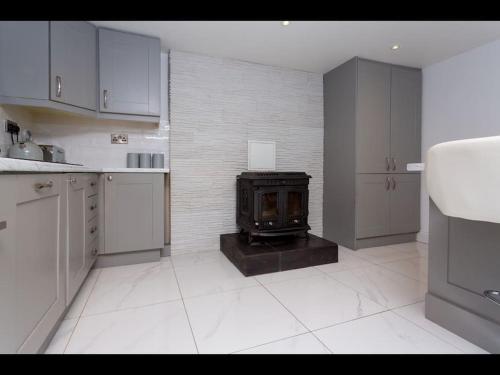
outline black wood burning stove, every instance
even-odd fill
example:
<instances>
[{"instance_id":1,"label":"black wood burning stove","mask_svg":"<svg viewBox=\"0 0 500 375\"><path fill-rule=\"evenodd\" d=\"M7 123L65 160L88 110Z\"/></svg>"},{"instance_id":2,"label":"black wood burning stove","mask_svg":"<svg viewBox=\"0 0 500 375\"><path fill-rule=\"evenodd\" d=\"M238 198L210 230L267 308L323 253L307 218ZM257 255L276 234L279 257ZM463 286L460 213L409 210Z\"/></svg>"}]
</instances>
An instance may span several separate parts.
<instances>
[{"instance_id":1,"label":"black wood burning stove","mask_svg":"<svg viewBox=\"0 0 500 375\"><path fill-rule=\"evenodd\" d=\"M294 235L308 238L308 231L310 227L308 223L308 187L310 176L303 172L243 172L237 178L237 223L242 233L248 233L248 242L251 243L255 236L273 236Z\"/></svg>"}]
</instances>

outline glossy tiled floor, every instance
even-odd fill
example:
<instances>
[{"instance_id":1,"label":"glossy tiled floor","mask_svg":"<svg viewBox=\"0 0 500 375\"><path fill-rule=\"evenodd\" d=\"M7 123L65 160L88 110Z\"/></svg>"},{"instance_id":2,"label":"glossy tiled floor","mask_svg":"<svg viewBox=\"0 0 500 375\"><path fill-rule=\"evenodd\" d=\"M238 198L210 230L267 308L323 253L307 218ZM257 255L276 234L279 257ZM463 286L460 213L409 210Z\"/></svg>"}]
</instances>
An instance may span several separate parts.
<instances>
[{"instance_id":1,"label":"glossy tiled floor","mask_svg":"<svg viewBox=\"0 0 500 375\"><path fill-rule=\"evenodd\" d=\"M339 263L245 278L219 251L179 255L164 259L160 262L93 270L90 274L45 353L485 353L483 350L426 319L423 300L427 287L427 249L425 244L410 243L354 251L339 248Z\"/></svg>"}]
</instances>

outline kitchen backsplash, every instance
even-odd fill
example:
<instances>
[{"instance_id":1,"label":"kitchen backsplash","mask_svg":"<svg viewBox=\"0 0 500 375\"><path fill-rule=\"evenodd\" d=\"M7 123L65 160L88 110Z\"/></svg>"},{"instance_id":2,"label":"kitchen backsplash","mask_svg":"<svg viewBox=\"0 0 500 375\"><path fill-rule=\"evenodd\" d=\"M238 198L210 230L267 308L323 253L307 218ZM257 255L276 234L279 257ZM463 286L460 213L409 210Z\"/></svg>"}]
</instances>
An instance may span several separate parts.
<instances>
[{"instance_id":1,"label":"kitchen backsplash","mask_svg":"<svg viewBox=\"0 0 500 375\"><path fill-rule=\"evenodd\" d=\"M38 144L51 144L63 147L66 152L66 162L77 163L90 167L102 167L115 168L126 167L126 153L131 152L165 153L165 167L169 169L169 136L170 128L168 118L168 54L161 53L162 77L161 94L162 98L160 124L151 123L95 119L56 111L40 109L29 109L13 106L0 106L0 119L1 123L0 136L0 156L7 156L7 149L11 143L10 134L6 133L3 127L4 119L10 119L17 122L21 129L31 129L33 136L33 141ZM128 144L111 144L111 133L123 133L128 134Z\"/></svg>"}]
</instances>

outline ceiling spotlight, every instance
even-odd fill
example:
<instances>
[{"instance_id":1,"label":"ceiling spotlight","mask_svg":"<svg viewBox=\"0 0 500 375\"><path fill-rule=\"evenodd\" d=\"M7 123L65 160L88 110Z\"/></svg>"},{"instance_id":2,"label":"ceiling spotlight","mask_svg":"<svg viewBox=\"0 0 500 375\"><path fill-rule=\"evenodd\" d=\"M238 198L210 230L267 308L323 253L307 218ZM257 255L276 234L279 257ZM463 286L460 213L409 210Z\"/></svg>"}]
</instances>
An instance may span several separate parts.
<instances>
[{"instance_id":1,"label":"ceiling spotlight","mask_svg":"<svg viewBox=\"0 0 500 375\"><path fill-rule=\"evenodd\" d=\"M393 44L395 45L392 45L391 49L393 50L397 50L401 47L397 44Z\"/></svg>"},{"instance_id":2,"label":"ceiling spotlight","mask_svg":"<svg viewBox=\"0 0 500 375\"><path fill-rule=\"evenodd\" d=\"M290 21L283 21L281 22L282 26L288 26L290 23Z\"/></svg>"}]
</instances>

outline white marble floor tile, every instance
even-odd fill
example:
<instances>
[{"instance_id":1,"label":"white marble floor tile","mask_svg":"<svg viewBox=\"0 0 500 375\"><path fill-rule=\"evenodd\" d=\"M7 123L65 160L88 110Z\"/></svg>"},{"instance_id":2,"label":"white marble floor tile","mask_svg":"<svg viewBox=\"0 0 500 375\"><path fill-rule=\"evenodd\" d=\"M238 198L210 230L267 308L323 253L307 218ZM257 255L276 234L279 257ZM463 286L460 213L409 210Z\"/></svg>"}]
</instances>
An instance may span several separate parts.
<instances>
[{"instance_id":1,"label":"white marble floor tile","mask_svg":"<svg viewBox=\"0 0 500 375\"><path fill-rule=\"evenodd\" d=\"M301 278L313 276L322 274L320 271L313 267L308 267L306 268L302 268L280 272L276 272L254 276L258 281L265 285L271 283L284 281Z\"/></svg>"},{"instance_id":2,"label":"white marble floor tile","mask_svg":"<svg viewBox=\"0 0 500 375\"><path fill-rule=\"evenodd\" d=\"M235 353L236 354L331 354L329 350L311 333L307 333L301 335L281 340Z\"/></svg>"},{"instance_id":3,"label":"white marble floor tile","mask_svg":"<svg viewBox=\"0 0 500 375\"><path fill-rule=\"evenodd\" d=\"M359 257L349 254L353 252L339 249L338 257L338 262L321 265L315 267L319 270L326 273L338 272L360 267L365 267L373 264Z\"/></svg>"},{"instance_id":4,"label":"white marble floor tile","mask_svg":"<svg viewBox=\"0 0 500 375\"><path fill-rule=\"evenodd\" d=\"M267 289L293 314L308 328L312 330L344 322L386 310L386 308L374 302L352 289L345 286L328 276L323 274L323 275L288 281L266 285Z\"/></svg>"},{"instance_id":5,"label":"white marble floor tile","mask_svg":"<svg viewBox=\"0 0 500 375\"><path fill-rule=\"evenodd\" d=\"M216 260L191 266L179 267L175 266L175 270L183 298L198 296L217 293L227 291L259 285L257 281L254 277L246 277L228 260L224 258L220 258Z\"/></svg>"},{"instance_id":6,"label":"white marble floor tile","mask_svg":"<svg viewBox=\"0 0 500 375\"><path fill-rule=\"evenodd\" d=\"M181 267L192 266L214 262L219 261L224 255L219 251L202 251L204 252L183 253L185 254L173 255L171 256L171 260L175 268Z\"/></svg>"},{"instance_id":7,"label":"white marble floor tile","mask_svg":"<svg viewBox=\"0 0 500 375\"><path fill-rule=\"evenodd\" d=\"M428 244L420 242L411 242L407 243L404 243L392 245L388 246L391 247L399 249L403 251L407 251L408 252L417 254L419 256L428 256Z\"/></svg>"},{"instance_id":8,"label":"white marble floor tile","mask_svg":"<svg viewBox=\"0 0 500 375\"><path fill-rule=\"evenodd\" d=\"M428 257L418 257L416 258L412 258L391 262L381 264L380 266L409 277L413 279L418 280L424 283L427 283L428 267Z\"/></svg>"},{"instance_id":9,"label":"white marble floor tile","mask_svg":"<svg viewBox=\"0 0 500 375\"><path fill-rule=\"evenodd\" d=\"M181 298L173 268L166 262L154 262L117 267L103 268L81 316L83 316L142 306L174 300Z\"/></svg>"},{"instance_id":10,"label":"white marble floor tile","mask_svg":"<svg viewBox=\"0 0 500 375\"><path fill-rule=\"evenodd\" d=\"M346 271L328 274L329 276L354 289L381 305L390 308L398 307L422 301L424 299L427 287L426 284L379 266L373 266L353 269Z\"/></svg>"},{"instance_id":11,"label":"white marble floor tile","mask_svg":"<svg viewBox=\"0 0 500 375\"><path fill-rule=\"evenodd\" d=\"M488 352L468 341L429 320L425 316L425 302L415 304L392 310L395 313L411 321L427 331L454 346L466 354L487 354Z\"/></svg>"},{"instance_id":12,"label":"white marble floor tile","mask_svg":"<svg viewBox=\"0 0 500 375\"><path fill-rule=\"evenodd\" d=\"M375 264L387 263L388 262L416 257L421 256L417 250L412 251L408 251L408 249L404 248L388 246L381 246L379 247L375 247L357 250L355 255Z\"/></svg>"},{"instance_id":13,"label":"white marble floor tile","mask_svg":"<svg viewBox=\"0 0 500 375\"><path fill-rule=\"evenodd\" d=\"M414 324L392 312L385 312L335 326L316 331L315 334L333 353L340 354L442 354L461 354L459 350L453 346L441 340Z\"/></svg>"},{"instance_id":14,"label":"white marble floor tile","mask_svg":"<svg viewBox=\"0 0 500 375\"><path fill-rule=\"evenodd\" d=\"M89 316L80 318L68 345L65 353L166 353L197 353L196 348L182 302L181 300L148 306Z\"/></svg>"},{"instance_id":15,"label":"white marble floor tile","mask_svg":"<svg viewBox=\"0 0 500 375\"><path fill-rule=\"evenodd\" d=\"M72 319L80 317L86 304L88 299L102 269L92 269L89 273L87 277L74 299L64 319Z\"/></svg>"},{"instance_id":16,"label":"white marble floor tile","mask_svg":"<svg viewBox=\"0 0 500 375\"><path fill-rule=\"evenodd\" d=\"M261 286L257 286L233 291L185 299L184 301L198 347L199 353L230 353L307 332L305 327L298 321L273 297Z\"/></svg>"},{"instance_id":17,"label":"white marble floor tile","mask_svg":"<svg viewBox=\"0 0 500 375\"><path fill-rule=\"evenodd\" d=\"M47 348L45 351L45 354L63 354L67 344L76 325L78 321L78 318L71 319L67 319L62 321L59 327Z\"/></svg>"}]
</instances>

